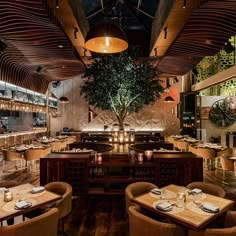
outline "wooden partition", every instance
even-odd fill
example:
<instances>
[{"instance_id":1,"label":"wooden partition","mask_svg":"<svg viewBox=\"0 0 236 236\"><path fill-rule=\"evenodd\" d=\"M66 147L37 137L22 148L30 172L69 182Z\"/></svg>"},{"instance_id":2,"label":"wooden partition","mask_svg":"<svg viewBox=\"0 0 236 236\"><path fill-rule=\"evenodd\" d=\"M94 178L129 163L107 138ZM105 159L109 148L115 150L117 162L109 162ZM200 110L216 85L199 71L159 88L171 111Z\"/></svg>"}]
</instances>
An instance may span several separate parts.
<instances>
[{"instance_id":1,"label":"wooden partition","mask_svg":"<svg viewBox=\"0 0 236 236\"><path fill-rule=\"evenodd\" d=\"M98 195L103 194L110 195L123 194L126 186L131 183L139 181L144 181L151 182L160 187L170 184L173 184L185 186L189 183L195 181L203 181L203 173L202 158L199 158L193 154L187 156L185 153L181 158L181 153L178 153L178 156L174 156L170 157L168 153L155 158L151 161L137 162L132 162L128 154L103 154L102 162L96 162L91 157L83 158L77 154L66 154L54 153L40 159L40 184L44 185L49 182L56 181L64 181L70 183L73 188L73 195L82 195L93 194Z\"/></svg>"}]
</instances>

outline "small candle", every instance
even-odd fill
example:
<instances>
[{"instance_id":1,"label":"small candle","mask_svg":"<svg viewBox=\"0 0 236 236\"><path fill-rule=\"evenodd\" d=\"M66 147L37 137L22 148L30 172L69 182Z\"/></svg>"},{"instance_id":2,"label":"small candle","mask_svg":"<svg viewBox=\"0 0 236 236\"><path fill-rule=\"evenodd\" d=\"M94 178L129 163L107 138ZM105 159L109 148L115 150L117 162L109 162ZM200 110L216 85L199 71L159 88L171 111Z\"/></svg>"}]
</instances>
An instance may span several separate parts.
<instances>
[{"instance_id":1,"label":"small candle","mask_svg":"<svg viewBox=\"0 0 236 236\"><path fill-rule=\"evenodd\" d=\"M8 189L6 192L5 190L4 197L4 201L7 202L14 200L13 199L13 194L11 191L10 193Z\"/></svg>"}]
</instances>

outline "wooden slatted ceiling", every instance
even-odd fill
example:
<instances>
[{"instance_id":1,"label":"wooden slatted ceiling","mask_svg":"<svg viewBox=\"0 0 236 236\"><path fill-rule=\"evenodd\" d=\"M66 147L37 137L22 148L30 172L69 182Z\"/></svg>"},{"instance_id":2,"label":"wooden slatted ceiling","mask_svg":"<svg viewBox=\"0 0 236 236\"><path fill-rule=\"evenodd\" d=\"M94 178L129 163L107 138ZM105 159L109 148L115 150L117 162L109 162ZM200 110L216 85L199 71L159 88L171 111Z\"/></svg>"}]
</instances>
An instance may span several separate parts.
<instances>
[{"instance_id":1,"label":"wooden slatted ceiling","mask_svg":"<svg viewBox=\"0 0 236 236\"><path fill-rule=\"evenodd\" d=\"M185 24L184 28L170 47L167 52L158 65L158 67L164 74L182 75L186 73L194 67L203 57L215 54L224 47L224 45L231 36L236 34L236 1L228 1L211 0L207 1L204 1L201 6L192 13Z\"/></svg>"},{"instance_id":2,"label":"wooden slatted ceiling","mask_svg":"<svg viewBox=\"0 0 236 236\"><path fill-rule=\"evenodd\" d=\"M0 79L38 92L45 93L49 82L55 80L62 80L70 78L80 74L84 71L84 64L76 58L72 52L72 47L68 39L61 28L52 11L43 0L10 0L12 1L0 0L0 39L5 41L7 47L0 56ZM37 72L36 70L38 66L42 66L42 72ZM57 46L62 44L63 48Z\"/></svg>"}]
</instances>

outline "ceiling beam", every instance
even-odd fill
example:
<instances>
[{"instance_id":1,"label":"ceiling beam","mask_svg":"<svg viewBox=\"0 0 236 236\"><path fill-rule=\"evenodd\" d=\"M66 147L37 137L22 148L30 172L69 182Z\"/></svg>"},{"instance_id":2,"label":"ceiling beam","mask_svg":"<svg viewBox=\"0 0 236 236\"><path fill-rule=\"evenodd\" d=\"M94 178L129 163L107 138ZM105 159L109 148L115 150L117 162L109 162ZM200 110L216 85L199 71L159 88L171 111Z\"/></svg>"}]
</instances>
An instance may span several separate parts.
<instances>
[{"instance_id":1,"label":"ceiling beam","mask_svg":"<svg viewBox=\"0 0 236 236\"><path fill-rule=\"evenodd\" d=\"M191 91L197 92L208 88L213 86L227 81L228 80L232 79L236 77L236 66L233 66L212 76L200 82L193 85L192 84Z\"/></svg>"},{"instance_id":2,"label":"ceiling beam","mask_svg":"<svg viewBox=\"0 0 236 236\"><path fill-rule=\"evenodd\" d=\"M160 5L158 7L155 18L153 22L150 52L150 56L154 56L156 48L158 52L158 56L164 56L169 48L183 28L186 21L194 9L195 10L199 5L201 0L193 1L187 1L186 8L183 8L183 0L177 0L175 1L171 0L165 1L160 1ZM165 27L167 30L167 36L165 40ZM166 14L168 18L164 19L164 17ZM166 8L166 12L162 11ZM165 4L166 6L161 5Z\"/></svg>"}]
</instances>

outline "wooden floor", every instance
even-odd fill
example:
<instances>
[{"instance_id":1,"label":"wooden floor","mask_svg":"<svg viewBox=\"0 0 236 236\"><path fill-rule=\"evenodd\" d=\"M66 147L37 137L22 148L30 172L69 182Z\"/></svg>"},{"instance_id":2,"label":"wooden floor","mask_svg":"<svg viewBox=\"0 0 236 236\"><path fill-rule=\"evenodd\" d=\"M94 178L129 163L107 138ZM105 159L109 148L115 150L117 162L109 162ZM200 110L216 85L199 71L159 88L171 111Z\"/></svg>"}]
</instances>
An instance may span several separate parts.
<instances>
[{"instance_id":1,"label":"wooden floor","mask_svg":"<svg viewBox=\"0 0 236 236\"><path fill-rule=\"evenodd\" d=\"M127 217L125 211L125 201L124 197L119 196L119 197L114 196L112 197L105 196L97 197L93 196L85 199L80 197L80 198L73 199L73 209L71 214L67 219L65 228L68 233L72 236L128 236L129 234ZM9 165L7 168L10 168L9 171L2 173L2 164L0 161L0 181L4 181L8 180L17 181L22 184L25 183L31 183L37 186L39 185L39 171L35 171L31 172L24 170L17 170L15 171L14 167ZM204 181L216 183L224 188L226 192L226 198L236 201L236 180L229 185L225 185L221 183L222 174L222 170L218 170L212 171L204 171ZM232 173L228 173L227 178L231 178L233 177Z\"/></svg>"}]
</instances>

